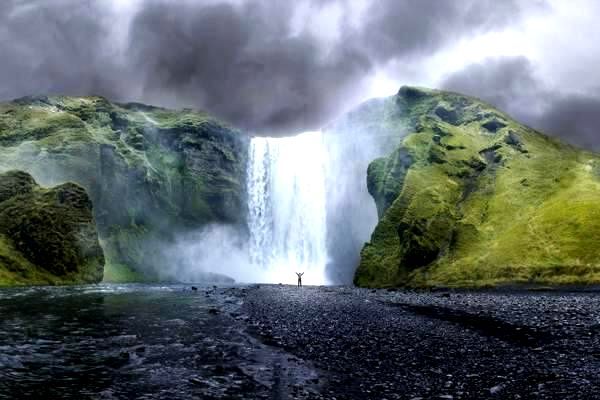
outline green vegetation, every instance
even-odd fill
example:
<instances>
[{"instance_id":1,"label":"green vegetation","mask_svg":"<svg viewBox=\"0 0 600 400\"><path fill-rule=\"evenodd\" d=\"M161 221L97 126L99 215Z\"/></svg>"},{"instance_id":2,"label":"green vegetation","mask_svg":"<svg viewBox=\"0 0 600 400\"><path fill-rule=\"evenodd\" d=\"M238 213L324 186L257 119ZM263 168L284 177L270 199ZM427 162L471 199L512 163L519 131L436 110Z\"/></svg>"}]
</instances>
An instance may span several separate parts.
<instances>
[{"instance_id":1,"label":"green vegetation","mask_svg":"<svg viewBox=\"0 0 600 400\"><path fill-rule=\"evenodd\" d=\"M370 101L343 120L348 132L365 131L381 139L382 146L393 149L387 156L373 161L368 169L367 187L374 199L380 219L370 241L364 247L354 281L360 286L477 287L510 284L600 284L600 156L557 142L521 124L479 100L453 93L404 86L395 97ZM248 138L203 112L170 110L138 104L115 104L99 97L34 97L0 104L0 171L19 169L26 173L11 172L0 176L0 284L96 282L102 279L102 251L98 244L98 234L106 257L105 281L119 282L171 279L163 273L168 260L160 249L178 234L214 222L243 225L245 221L245 179ZM61 186L42 190L35 181L45 186ZM86 190L94 204L93 211Z\"/></svg>"},{"instance_id":2,"label":"green vegetation","mask_svg":"<svg viewBox=\"0 0 600 400\"><path fill-rule=\"evenodd\" d=\"M72 183L66 183L51 189L41 189L29 174L21 171L10 171L0 175L0 285L40 284L89 283L97 282L102 279L104 260L103 252L100 246L92 212L92 204L84 188Z\"/></svg>"},{"instance_id":3,"label":"green vegetation","mask_svg":"<svg viewBox=\"0 0 600 400\"><path fill-rule=\"evenodd\" d=\"M245 177L248 140L246 136L204 113L187 110L176 111L139 104L114 104L100 97L30 97L0 104L0 172L15 169L26 171L44 186L52 186L66 182L75 182L86 189L94 203L94 213L109 268L106 279L129 280L139 276L145 279L171 278L160 273L166 261L157 244L169 243L178 232L196 228L214 222L242 225L245 220Z\"/></svg>"},{"instance_id":4,"label":"green vegetation","mask_svg":"<svg viewBox=\"0 0 600 400\"><path fill-rule=\"evenodd\" d=\"M369 242L363 249L354 281L360 286L477 287L510 284L600 284L600 157L556 141L518 123L503 113L476 99L452 93L404 86L393 100L398 137L408 130L399 147L388 156L374 161L368 169L368 187L377 204L380 220Z\"/></svg>"},{"instance_id":5,"label":"green vegetation","mask_svg":"<svg viewBox=\"0 0 600 400\"><path fill-rule=\"evenodd\" d=\"M104 275L103 282L112 283L128 283L145 282L150 281L147 277L140 273L132 269L126 265L118 264L106 264L104 268Z\"/></svg>"}]
</instances>

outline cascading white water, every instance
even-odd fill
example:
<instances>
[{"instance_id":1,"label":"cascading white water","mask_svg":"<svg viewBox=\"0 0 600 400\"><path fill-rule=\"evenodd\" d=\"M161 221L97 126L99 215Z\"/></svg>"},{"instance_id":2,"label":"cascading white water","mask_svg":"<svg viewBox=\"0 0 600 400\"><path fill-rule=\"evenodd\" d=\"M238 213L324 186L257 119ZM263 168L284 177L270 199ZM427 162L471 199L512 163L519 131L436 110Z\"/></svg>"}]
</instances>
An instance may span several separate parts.
<instances>
[{"instance_id":1,"label":"cascading white water","mask_svg":"<svg viewBox=\"0 0 600 400\"><path fill-rule=\"evenodd\" d=\"M295 272L304 272L303 281L308 284L326 284L325 267L328 261L326 239L326 153L322 132L307 132L293 137L277 138L253 137L250 147L248 175L248 223L250 231L250 253L251 263L263 280L274 283L293 283L296 277Z\"/></svg>"}]
</instances>

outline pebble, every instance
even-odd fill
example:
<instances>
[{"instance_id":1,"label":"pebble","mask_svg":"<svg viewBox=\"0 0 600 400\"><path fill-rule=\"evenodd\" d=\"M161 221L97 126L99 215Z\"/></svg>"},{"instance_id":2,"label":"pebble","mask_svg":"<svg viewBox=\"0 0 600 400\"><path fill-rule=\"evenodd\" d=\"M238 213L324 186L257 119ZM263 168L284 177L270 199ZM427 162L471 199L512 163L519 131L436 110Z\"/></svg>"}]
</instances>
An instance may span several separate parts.
<instances>
[{"instance_id":1,"label":"pebble","mask_svg":"<svg viewBox=\"0 0 600 400\"><path fill-rule=\"evenodd\" d=\"M329 288L304 287L301 291L289 286L264 285L259 288L252 288L245 294L242 311L256 335L267 343L280 347L300 358L314 362L317 367L329 373L323 394L325 398L362 399L405 398L415 400L433 398L447 399L517 398L530 398L535 395L545 399L585 399L580 383L555 378L572 374L591 383L585 387L585 394L600 391L600 366L591 349L600 347L599 337L587 334L598 324L596 315L600 305L600 295L587 293L467 292L426 293L397 290L367 290L347 287ZM446 391L440 395L434 394L440 387ZM490 387L489 382L504 381Z\"/></svg>"}]
</instances>

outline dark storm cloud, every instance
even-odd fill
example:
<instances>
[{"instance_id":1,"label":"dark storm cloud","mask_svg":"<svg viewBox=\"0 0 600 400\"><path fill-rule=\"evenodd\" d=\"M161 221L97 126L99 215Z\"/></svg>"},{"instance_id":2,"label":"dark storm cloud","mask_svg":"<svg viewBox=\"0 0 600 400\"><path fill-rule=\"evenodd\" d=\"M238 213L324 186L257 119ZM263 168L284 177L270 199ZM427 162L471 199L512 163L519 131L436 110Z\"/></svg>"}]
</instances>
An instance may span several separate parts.
<instances>
[{"instance_id":1,"label":"dark storm cloud","mask_svg":"<svg viewBox=\"0 0 600 400\"><path fill-rule=\"evenodd\" d=\"M462 70L447 77L442 83L443 88L479 97L499 107L506 109L511 107L511 103L525 95L533 93L537 96L542 88L540 84L534 77L533 67L526 57L515 57L513 58L503 58L489 59L482 63L473 64L469 65Z\"/></svg>"},{"instance_id":2,"label":"dark storm cloud","mask_svg":"<svg viewBox=\"0 0 600 400\"><path fill-rule=\"evenodd\" d=\"M165 93L177 94L177 102L200 105L237 124L251 129L287 132L318 127L354 100L357 92L373 67L417 52L430 53L451 38L504 23L508 13L518 14L518 8L510 2L462 2L425 0L417 1L374 1L367 11L364 25L353 30L348 24L343 24L342 40L325 54L321 51L319 38L308 33L292 35L290 22L294 14L294 2L250 1L241 6L226 4L204 5L158 1L147 1L131 26L131 55L136 68L144 74L144 96L153 99L164 98ZM320 7L335 1L311 1L318 14ZM486 16L495 10L496 17L492 20Z\"/></svg>"},{"instance_id":3,"label":"dark storm cloud","mask_svg":"<svg viewBox=\"0 0 600 400\"><path fill-rule=\"evenodd\" d=\"M117 17L109 0L20 0L6 0L0 3L0 73L2 77L0 100L31 94L59 93L70 94L98 94L117 100L133 100L175 107L186 106L205 109L220 116L241 127L261 133L287 133L318 127L361 98L369 75L381 65L416 55L429 55L454 39L507 24L509 13L515 21L522 11L514 2L430 0L415 1L399 0L372 1L356 24L350 23L349 11L354 3L343 0L301 0L296 2L255 0L233 2L217 1L191 1L141 0L130 25ZM292 29L297 8L304 5L310 9L308 19L315 18L337 3L341 11L341 35L331 43L326 43L319 29Z\"/></svg>"},{"instance_id":4,"label":"dark storm cloud","mask_svg":"<svg viewBox=\"0 0 600 400\"><path fill-rule=\"evenodd\" d=\"M86 94L100 92L108 96L117 95L119 86L115 81L119 79L111 66L104 42L108 29L103 25L105 14L103 8L97 6L92 2L50 0L46 1L4 0L0 6L0 75L1 79L0 92L0 99L7 99L32 94Z\"/></svg>"},{"instance_id":5,"label":"dark storm cloud","mask_svg":"<svg viewBox=\"0 0 600 400\"><path fill-rule=\"evenodd\" d=\"M462 70L447 77L442 83L443 88L478 97L500 108L526 124L571 143L586 148L600 150L600 95L597 91L590 94L577 94L550 89L540 80L536 78L536 69L525 57L507 57L487 60L481 63L469 65Z\"/></svg>"},{"instance_id":6,"label":"dark storm cloud","mask_svg":"<svg viewBox=\"0 0 600 400\"><path fill-rule=\"evenodd\" d=\"M361 32L361 40L367 49L370 49L376 58L384 61L406 55L426 55L451 41L467 34L471 34L502 26L509 22L511 18L518 19L522 9L514 0L503 1L491 0L468 1L410 0L381 0L373 2L366 13L369 17Z\"/></svg>"},{"instance_id":7,"label":"dark storm cloud","mask_svg":"<svg viewBox=\"0 0 600 400\"><path fill-rule=\"evenodd\" d=\"M551 102L534 124L544 131L560 137L567 141L584 148L600 151L600 96L568 95L560 95Z\"/></svg>"},{"instance_id":8,"label":"dark storm cloud","mask_svg":"<svg viewBox=\"0 0 600 400\"><path fill-rule=\"evenodd\" d=\"M325 56L320 55L318 39L309 35L291 36L289 21L293 15L292 3L283 2L277 8L267 7L265 3L248 4L238 7L228 4L201 6L190 3L177 4L154 1L147 3L133 21L130 33L130 52L135 69L144 75L144 95L158 100L166 93L176 94L178 102L199 105L241 126L257 130L266 128L292 131L309 127L335 111L336 99L350 96L355 84L366 76L371 67L369 60L357 50L350 47L335 49Z\"/></svg>"}]
</instances>

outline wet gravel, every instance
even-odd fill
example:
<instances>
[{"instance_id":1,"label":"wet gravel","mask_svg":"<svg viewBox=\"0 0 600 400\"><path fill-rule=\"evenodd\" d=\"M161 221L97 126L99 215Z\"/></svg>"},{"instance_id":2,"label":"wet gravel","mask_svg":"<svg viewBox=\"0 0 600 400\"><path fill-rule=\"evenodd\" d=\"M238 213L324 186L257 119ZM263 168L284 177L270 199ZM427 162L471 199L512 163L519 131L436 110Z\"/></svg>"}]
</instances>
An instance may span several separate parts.
<instances>
[{"instance_id":1,"label":"wet gravel","mask_svg":"<svg viewBox=\"0 0 600 400\"><path fill-rule=\"evenodd\" d=\"M276 286L263 286L247 291L242 309L248 317L251 332L263 341L311 362L322 371L321 397L329 399L474 399L497 398L508 399L600 399L600 295L596 293L539 293L525 292L491 293L423 293L370 290L343 287L327 288Z\"/></svg>"}]
</instances>

